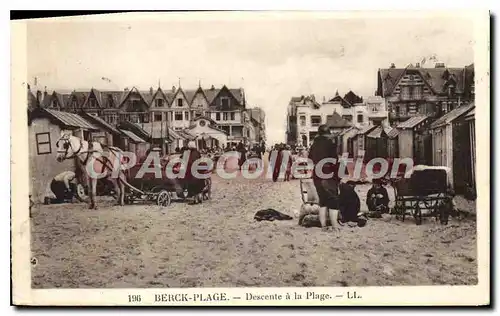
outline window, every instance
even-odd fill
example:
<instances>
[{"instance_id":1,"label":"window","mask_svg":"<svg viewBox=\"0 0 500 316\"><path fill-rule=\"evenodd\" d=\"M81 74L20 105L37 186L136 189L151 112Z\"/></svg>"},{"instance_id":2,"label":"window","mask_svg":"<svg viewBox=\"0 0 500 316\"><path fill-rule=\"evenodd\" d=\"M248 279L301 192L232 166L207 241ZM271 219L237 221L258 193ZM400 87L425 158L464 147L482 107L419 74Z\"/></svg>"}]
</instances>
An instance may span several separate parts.
<instances>
[{"instance_id":1,"label":"window","mask_svg":"<svg viewBox=\"0 0 500 316\"><path fill-rule=\"evenodd\" d=\"M226 121L228 120L228 113L227 112L223 112L223 120Z\"/></svg>"},{"instance_id":2,"label":"window","mask_svg":"<svg viewBox=\"0 0 500 316\"><path fill-rule=\"evenodd\" d=\"M306 126L306 117L303 115L302 114L299 118L300 124L302 126Z\"/></svg>"},{"instance_id":3,"label":"window","mask_svg":"<svg viewBox=\"0 0 500 316\"><path fill-rule=\"evenodd\" d=\"M113 100L113 96L110 94L108 94L107 103L108 108L112 108L114 104Z\"/></svg>"},{"instance_id":4,"label":"window","mask_svg":"<svg viewBox=\"0 0 500 316\"><path fill-rule=\"evenodd\" d=\"M51 147L50 134L51 133L48 132L44 133L38 133L36 134L37 152L38 155L49 154L51 153Z\"/></svg>"},{"instance_id":5,"label":"window","mask_svg":"<svg viewBox=\"0 0 500 316\"><path fill-rule=\"evenodd\" d=\"M378 110L378 104L369 104L369 110L372 112L378 112L379 108Z\"/></svg>"},{"instance_id":6,"label":"window","mask_svg":"<svg viewBox=\"0 0 500 316\"><path fill-rule=\"evenodd\" d=\"M140 105L140 101L138 100L132 100L132 111L136 112L140 112L142 110Z\"/></svg>"},{"instance_id":7,"label":"window","mask_svg":"<svg viewBox=\"0 0 500 316\"><path fill-rule=\"evenodd\" d=\"M357 122L359 123L363 123L364 119L364 116L362 114L358 114L357 117Z\"/></svg>"},{"instance_id":8,"label":"window","mask_svg":"<svg viewBox=\"0 0 500 316\"><path fill-rule=\"evenodd\" d=\"M174 120L177 121L182 121L183 117L183 113L179 111L176 111L175 114Z\"/></svg>"},{"instance_id":9,"label":"window","mask_svg":"<svg viewBox=\"0 0 500 316\"><path fill-rule=\"evenodd\" d=\"M182 107L183 105L183 99L177 99L177 105L178 107Z\"/></svg>"},{"instance_id":10,"label":"window","mask_svg":"<svg viewBox=\"0 0 500 316\"><path fill-rule=\"evenodd\" d=\"M230 113L230 118L231 120L235 120L235 113L233 112Z\"/></svg>"},{"instance_id":11,"label":"window","mask_svg":"<svg viewBox=\"0 0 500 316\"><path fill-rule=\"evenodd\" d=\"M72 102L71 104L73 108L76 108L77 106L77 101L76 97L73 97Z\"/></svg>"},{"instance_id":12,"label":"window","mask_svg":"<svg viewBox=\"0 0 500 316\"><path fill-rule=\"evenodd\" d=\"M230 104L229 100L230 102L229 98L221 98L221 105L222 109L227 109L225 110L229 109Z\"/></svg>"},{"instance_id":13,"label":"window","mask_svg":"<svg viewBox=\"0 0 500 316\"><path fill-rule=\"evenodd\" d=\"M402 86L401 93L401 98L404 100L409 100L410 98L410 87L408 86L404 86L403 88Z\"/></svg>"},{"instance_id":14,"label":"window","mask_svg":"<svg viewBox=\"0 0 500 316\"><path fill-rule=\"evenodd\" d=\"M57 106L57 100L53 100L52 103L52 107L56 108Z\"/></svg>"},{"instance_id":15,"label":"window","mask_svg":"<svg viewBox=\"0 0 500 316\"><path fill-rule=\"evenodd\" d=\"M352 122L353 118L352 115L344 115L341 117L349 122Z\"/></svg>"},{"instance_id":16,"label":"window","mask_svg":"<svg viewBox=\"0 0 500 316\"><path fill-rule=\"evenodd\" d=\"M417 86L413 87L413 98L414 100L418 100L422 99L422 87L420 86Z\"/></svg>"},{"instance_id":17,"label":"window","mask_svg":"<svg viewBox=\"0 0 500 316\"><path fill-rule=\"evenodd\" d=\"M161 113L157 114L159 113L155 114L154 115L154 121L159 122L157 121L162 121L162 115Z\"/></svg>"},{"instance_id":18,"label":"window","mask_svg":"<svg viewBox=\"0 0 500 316\"><path fill-rule=\"evenodd\" d=\"M221 117L220 119L220 114L218 111L216 114L216 121L220 121Z\"/></svg>"},{"instance_id":19,"label":"window","mask_svg":"<svg viewBox=\"0 0 500 316\"><path fill-rule=\"evenodd\" d=\"M186 111L184 113L184 120L189 121L189 113L190 112Z\"/></svg>"},{"instance_id":20,"label":"window","mask_svg":"<svg viewBox=\"0 0 500 316\"><path fill-rule=\"evenodd\" d=\"M156 99L155 102L155 107L163 107L164 101L163 99Z\"/></svg>"},{"instance_id":21,"label":"window","mask_svg":"<svg viewBox=\"0 0 500 316\"><path fill-rule=\"evenodd\" d=\"M198 104L198 107L201 108L203 107L203 104Z\"/></svg>"},{"instance_id":22,"label":"window","mask_svg":"<svg viewBox=\"0 0 500 316\"><path fill-rule=\"evenodd\" d=\"M149 114L144 114L140 115L141 124L142 123L149 123Z\"/></svg>"},{"instance_id":23,"label":"window","mask_svg":"<svg viewBox=\"0 0 500 316\"><path fill-rule=\"evenodd\" d=\"M89 107L91 108L95 108L97 107L97 103L95 99L90 99L89 102Z\"/></svg>"},{"instance_id":24,"label":"window","mask_svg":"<svg viewBox=\"0 0 500 316\"><path fill-rule=\"evenodd\" d=\"M317 126L321 125L321 116L311 116L311 125L313 126Z\"/></svg>"}]
</instances>

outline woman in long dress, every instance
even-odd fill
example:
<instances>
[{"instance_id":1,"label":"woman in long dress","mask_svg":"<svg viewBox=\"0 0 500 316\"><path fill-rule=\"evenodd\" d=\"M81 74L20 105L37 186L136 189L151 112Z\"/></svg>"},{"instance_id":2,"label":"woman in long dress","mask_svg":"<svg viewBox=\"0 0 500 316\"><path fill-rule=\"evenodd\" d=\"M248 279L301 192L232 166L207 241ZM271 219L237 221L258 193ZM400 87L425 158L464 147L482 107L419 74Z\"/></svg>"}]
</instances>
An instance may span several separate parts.
<instances>
[{"instance_id":1,"label":"woman in long dress","mask_svg":"<svg viewBox=\"0 0 500 316\"><path fill-rule=\"evenodd\" d=\"M186 177L185 178L188 192L188 196L193 197L194 201L193 204L197 204L202 203L202 191L205 184L205 180L195 176L191 170L194 162L201 158L201 154L197 149L194 141L190 141L188 144L188 152L189 156L188 161L186 173Z\"/></svg>"}]
</instances>

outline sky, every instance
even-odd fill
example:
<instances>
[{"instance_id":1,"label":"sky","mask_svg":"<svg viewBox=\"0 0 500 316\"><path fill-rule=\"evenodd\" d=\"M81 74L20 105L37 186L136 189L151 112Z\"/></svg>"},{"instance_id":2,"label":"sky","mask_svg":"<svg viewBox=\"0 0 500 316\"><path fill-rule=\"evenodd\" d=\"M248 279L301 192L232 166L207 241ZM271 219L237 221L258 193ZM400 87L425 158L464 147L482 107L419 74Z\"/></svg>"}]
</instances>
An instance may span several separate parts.
<instances>
[{"instance_id":1,"label":"sky","mask_svg":"<svg viewBox=\"0 0 500 316\"><path fill-rule=\"evenodd\" d=\"M236 12L206 19L200 18L181 19L165 12L161 16L134 18L126 14L114 19L100 18L85 20L76 18L61 20L34 20L27 23L28 81L33 87L36 79L38 88L79 90L91 88L117 90L134 87L143 90L156 89L159 83L164 90L180 84L185 89L196 89L200 81L204 88L215 87L245 88L247 107L260 106L266 113L266 132L269 143L285 141L286 113L291 96L314 94L319 101L333 97L337 89L342 96L350 90L364 97L373 95L377 84L377 72L379 68L388 68L392 62L399 68L431 56L451 67L462 67L473 62L473 29L471 21L459 17L449 18L437 17L413 18L404 15L398 18L355 16L348 18L331 15L316 16L303 14L295 16L277 15L258 16L250 14L241 19ZM109 78L111 82L105 81L101 77ZM434 67L428 63L423 67Z\"/></svg>"}]
</instances>

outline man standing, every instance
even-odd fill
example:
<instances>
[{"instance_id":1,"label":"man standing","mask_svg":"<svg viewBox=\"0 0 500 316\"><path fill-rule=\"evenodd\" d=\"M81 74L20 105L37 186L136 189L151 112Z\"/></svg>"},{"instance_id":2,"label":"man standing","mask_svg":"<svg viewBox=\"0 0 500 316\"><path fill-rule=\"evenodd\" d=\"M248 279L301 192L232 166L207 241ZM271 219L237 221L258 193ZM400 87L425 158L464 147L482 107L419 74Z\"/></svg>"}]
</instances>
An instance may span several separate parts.
<instances>
[{"instance_id":1,"label":"man standing","mask_svg":"<svg viewBox=\"0 0 500 316\"><path fill-rule=\"evenodd\" d=\"M246 150L245 146L241 140L236 149L239 153L239 169L241 170L244 163L245 163L246 159Z\"/></svg>"},{"instance_id":2,"label":"man standing","mask_svg":"<svg viewBox=\"0 0 500 316\"><path fill-rule=\"evenodd\" d=\"M314 164L314 169L312 174L314 185L317 191L320 206L319 215L320 222L323 230L328 230L327 225L327 210L333 230L337 228L337 222L339 211L339 198L338 185L339 183L336 147L330 136L330 128L326 125L321 125L318 129L318 135L314 140L309 152L309 158Z\"/></svg>"}]
</instances>

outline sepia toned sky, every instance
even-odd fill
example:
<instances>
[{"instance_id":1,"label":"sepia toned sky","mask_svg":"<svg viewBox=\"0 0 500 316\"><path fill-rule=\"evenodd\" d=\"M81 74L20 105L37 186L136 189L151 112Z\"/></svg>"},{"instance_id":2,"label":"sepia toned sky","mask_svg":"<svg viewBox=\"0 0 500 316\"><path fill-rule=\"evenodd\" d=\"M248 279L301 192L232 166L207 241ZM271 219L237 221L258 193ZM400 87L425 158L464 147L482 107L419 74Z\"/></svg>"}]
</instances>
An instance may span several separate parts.
<instances>
[{"instance_id":1,"label":"sepia toned sky","mask_svg":"<svg viewBox=\"0 0 500 316\"><path fill-rule=\"evenodd\" d=\"M226 85L233 88L244 87L248 106L260 106L266 111L266 117L268 142L284 141L286 110L290 97L314 93L319 101L333 97L337 89L342 95L351 90L364 97L374 94L377 82L377 70L393 63L399 68L434 55L438 61L454 67L462 67L473 62L473 33L471 21L459 18L410 18L406 16L398 18L316 18L303 15L299 18L278 19L274 16L256 19L249 18L239 19L235 13L228 14L229 19L190 20L171 19L167 12L159 20L137 19L127 19L127 15L113 21L97 20L34 21L28 23L27 32L28 58L28 80L33 87L36 76L39 89L47 86L47 90L96 88L119 90L134 86L143 90L157 88L159 80L163 89L169 89L180 81L183 88L197 88L199 80L203 87ZM111 82L103 81L102 77L110 78ZM435 66L433 61L423 66Z\"/></svg>"}]
</instances>

